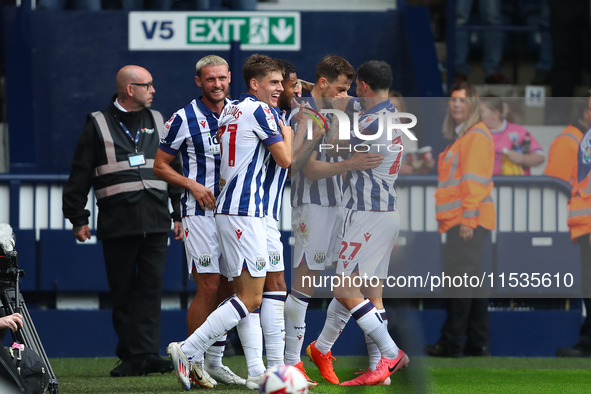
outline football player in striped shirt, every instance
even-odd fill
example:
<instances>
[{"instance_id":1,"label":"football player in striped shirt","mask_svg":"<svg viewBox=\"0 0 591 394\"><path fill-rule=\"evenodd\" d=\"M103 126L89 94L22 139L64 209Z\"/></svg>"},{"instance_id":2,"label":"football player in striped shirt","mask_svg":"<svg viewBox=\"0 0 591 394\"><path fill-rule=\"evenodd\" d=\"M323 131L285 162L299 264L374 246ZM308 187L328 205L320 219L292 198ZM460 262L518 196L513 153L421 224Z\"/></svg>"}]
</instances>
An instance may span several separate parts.
<instances>
[{"instance_id":1,"label":"football player in striped shirt","mask_svg":"<svg viewBox=\"0 0 591 394\"><path fill-rule=\"evenodd\" d=\"M246 61L243 68L243 76L248 88L248 94L243 94L240 101L226 104L220 116L218 133L221 149L220 182L226 182L216 202L215 217L222 253L227 264L228 274L235 281L236 293L217 308L197 330L181 343L170 343L169 348L173 354L173 363L180 364L179 371L190 371L197 380L201 379L204 384L209 383L200 361L209 345L220 335L234 327L244 318L261 305L268 258L266 242L259 242L267 237L263 205L263 184L265 177L265 162L268 158L267 149L280 168L288 168L291 163L291 129L278 124L270 106L276 106L280 94L283 89L281 82L283 67L270 57L262 55L252 55ZM249 375L245 385L249 388L257 389L265 370L258 376ZM182 374L181 380L188 380L188 374Z\"/></svg>"},{"instance_id":2,"label":"football player in striped shirt","mask_svg":"<svg viewBox=\"0 0 591 394\"><path fill-rule=\"evenodd\" d=\"M377 153L383 156L385 160L375 169L350 171L344 186L343 204L345 208L345 219L342 246L338 259L336 275L352 278L357 276L380 279L358 288L344 280L334 291L334 297L329 307L329 313L332 308L341 319L336 319L328 313L324 328L319 337L311 346L318 357L329 354L331 348L348 320L348 315L352 315L364 332L370 353L370 370L357 378L341 384L346 385L370 385L381 384L394 372L408 364L408 356L398 348L388 333L382 298L382 285L387 276L390 256L399 232L400 220L396 205L395 181L398 176L402 154L402 130L394 129L390 136L385 127L387 116L393 117L396 110L389 101L388 92L392 83L392 70L386 62L373 60L365 63L357 70L356 92L363 110L359 115L356 134L355 129L350 132L350 140L340 140L338 119L334 119L326 136L327 143L341 149L326 150L328 155L340 155L348 149ZM347 102L340 99L342 111Z\"/></svg>"},{"instance_id":3,"label":"football player in striped shirt","mask_svg":"<svg viewBox=\"0 0 591 394\"><path fill-rule=\"evenodd\" d=\"M155 161L154 170L157 176L171 184L185 189L182 198L182 218L185 231L184 241L188 266L189 278L196 281L197 291L187 313L187 325L189 334L196 330L221 301L234 293L234 286L221 274L225 274L225 264L220 264L221 254L213 211L215 201L220 192L219 176L220 158L220 148L216 138L219 114L230 100L226 98L231 77L227 62L219 56L209 55L197 61L195 81L202 91L203 95L193 100L185 107L177 111L166 124ZM225 333L208 349L205 365L206 371L216 380L228 384L245 384L245 379L239 377L221 363L227 335ZM176 156L180 157L183 167L184 176L179 174L171 168L170 164Z\"/></svg>"},{"instance_id":4,"label":"football player in striped shirt","mask_svg":"<svg viewBox=\"0 0 591 394\"><path fill-rule=\"evenodd\" d=\"M285 185L289 169L281 168L271 156L267 163L265 180L263 185L264 191L263 206L267 227L267 243L269 262L260 313L260 321L264 336L267 361L267 367L284 365L285 335L284 307L287 294L284 273L283 245L280 239L281 235L278 226ZM296 67L291 63L283 60L277 59L284 67L282 85L284 89L279 96L278 107L271 107L277 114L276 120L288 125L287 118L291 109L291 99L295 97L297 85Z\"/></svg>"},{"instance_id":5,"label":"football player in striped shirt","mask_svg":"<svg viewBox=\"0 0 591 394\"><path fill-rule=\"evenodd\" d=\"M295 131L291 189L292 215L292 229L295 239L293 263L295 269L292 288L285 305L286 343L285 363L296 366L306 377L310 385L317 384L307 376L300 357L305 333L305 318L308 305L315 289L301 279L317 277L322 270L336 262L340 243L339 234L342 227L341 184L341 174L353 169L375 168L382 160L382 156L356 154L346 160L339 158L330 158L318 150L319 144L324 143L324 132L314 125L314 139L307 140L307 119L322 108L331 108L333 97L346 97L355 73L354 69L348 61L338 56L326 56L318 65L316 71L315 84L307 100L303 100L301 108L292 110L292 126ZM330 353L324 360L332 366ZM325 117L326 122L330 125L330 117Z\"/></svg>"}]
</instances>

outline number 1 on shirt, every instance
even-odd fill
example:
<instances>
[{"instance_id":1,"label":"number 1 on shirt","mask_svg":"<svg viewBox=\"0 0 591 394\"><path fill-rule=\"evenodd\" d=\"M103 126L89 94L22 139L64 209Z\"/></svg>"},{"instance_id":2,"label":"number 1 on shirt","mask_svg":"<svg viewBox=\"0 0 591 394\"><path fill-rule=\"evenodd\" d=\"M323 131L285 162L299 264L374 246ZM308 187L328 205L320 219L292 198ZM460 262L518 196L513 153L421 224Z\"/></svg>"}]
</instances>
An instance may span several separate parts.
<instances>
[{"instance_id":1,"label":"number 1 on shirt","mask_svg":"<svg viewBox=\"0 0 591 394\"><path fill-rule=\"evenodd\" d=\"M235 164L236 141L236 136L237 126L236 124L230 124L227 126L227 130L230 132L229 143L228 162L230 167L233 167ZM224 134L226 130L226 125L220 127L219 131L220 137Z\"/></svg>"}]
</instances>

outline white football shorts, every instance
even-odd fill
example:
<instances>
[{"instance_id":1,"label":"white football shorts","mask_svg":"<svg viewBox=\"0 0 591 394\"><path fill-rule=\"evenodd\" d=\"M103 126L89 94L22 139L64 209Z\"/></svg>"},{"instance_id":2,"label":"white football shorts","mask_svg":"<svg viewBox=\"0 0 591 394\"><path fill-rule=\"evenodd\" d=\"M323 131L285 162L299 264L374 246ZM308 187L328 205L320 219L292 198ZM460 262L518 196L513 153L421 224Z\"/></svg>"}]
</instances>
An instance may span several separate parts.
<instances>
[{"instance_id":1,"label":"white football shorts","mask_svg":"<svg viewBox=\"0 0 591 394\"><path fill-rule=\"evenodd\" d=\"M281 235L278 229L278 221L271 217L265 216L267 232L267 247L269 259L268 272L279 272L284 271L283 246L281 239Z\"/></svg>"},{"instance_id":2,"label":"white football shorts","mask_svg":"<svg viewBox=\"0 0 591 394\"><path fill-rule=\"evenodd\" d=\"M331 207L324 207L314 204L307 204L292 208L292 231L295 237L293 265L296 269L304 260L307 264L309 269L319 271L331 266L337 259L341 240L343 217L343 209L341 206Z\"/></svg>"},{"instance_id":3,"label":"white football shorts","mask_svg":"<svg viewBox=\"0 0 591 394\"><path fill-rule=\"evenodd\" d=\"M400 230L400 219L398 211L379 212L375 211L358 211L347 209L344 221L344 232L336 270L336 275L350 276L354 270L358 269L360 276L377 277L382 280L387 278L391 254Z\"/></svg>"},{"instance_id":4,"label":"white football shorts","mask_svg":"<svg viewBox=\"0 0 591 394\"><path fill-rule=\"evenodd\" d=\"M268 267L268 263L267 243L263 241L267 239L266 221L264 217L238 216L231 215L217 214L215 218L222 255L227 266L227 277L232 278L240 276L243 270L247 270L252 277L265 277Z\"/></svg>"},{"instance_id":5,"label":"white football shorts","mask_svg":"<svg viewBox=\"0 0 591 394\"><path fill-rule=\"evenodd\" d=\"M182 222L184 231L184 243L187 260L187 266L190 280L194 280L192 270L193 266L198 273L214 273L226 275L226 265L222 261L221 251L214 217L208 216L187 216L182 218Z\"/></svg>"}]
</instances>

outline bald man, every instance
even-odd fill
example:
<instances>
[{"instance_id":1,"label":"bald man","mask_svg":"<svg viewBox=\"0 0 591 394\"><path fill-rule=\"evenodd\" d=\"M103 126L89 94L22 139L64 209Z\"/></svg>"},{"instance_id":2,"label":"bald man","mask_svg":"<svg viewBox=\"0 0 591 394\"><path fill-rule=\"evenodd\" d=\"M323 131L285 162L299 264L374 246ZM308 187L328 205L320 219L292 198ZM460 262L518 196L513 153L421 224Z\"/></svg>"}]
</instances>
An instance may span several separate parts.
<instances>
[{"instance_id":1,"label":"bald man","mask_svg":"<svg viewBox=\"0 0 591 394\"><path fill-rule=\"evenodd\" d=\"M108 281L112 298L112 320L118 339L116 354L120 360L110 373L112 377L137 376L157 372L170 372L173 368L170 361L159 356L162 279L166 259L168 236L174 220L174 239L182 239L182 227L180 223L180 190L170 188L153 174L153 165L164 123L161 113L150 109L155 91L151 74L143 67L128 65L119 70L116 79L116 93L105 110L89 114L74 154L70 176L63 189L63 214L72 222L74 237L83 243L92 237L89 225L90 212L85 208L89 191L93 187L99 211L96 236L102 243ZM167 206L170 197L174 211L170 213Z\"/></svg>"}]
</instances>

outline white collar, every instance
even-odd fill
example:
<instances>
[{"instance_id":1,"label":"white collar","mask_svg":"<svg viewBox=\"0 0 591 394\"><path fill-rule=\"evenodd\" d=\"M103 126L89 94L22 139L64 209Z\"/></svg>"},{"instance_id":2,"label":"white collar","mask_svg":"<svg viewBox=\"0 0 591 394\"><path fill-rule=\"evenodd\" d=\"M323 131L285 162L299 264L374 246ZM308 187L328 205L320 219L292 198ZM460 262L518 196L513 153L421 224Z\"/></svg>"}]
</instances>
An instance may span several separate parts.
<instances>
[{"instance_id":1,"label":"white collar","mask_svg":"<svg viewBox=\"0 0 591 394\"><path fill-rule=\"evenodd\" d=\"M462 122L461 124L455 127L455 132L458 136L460 132L464 126L465 122Z\"/></svg>"},{"instance_id":2,"label":"white collar","mask_svg":"<svg viewBox=\"0 0 591 394\"><path fill-rule=\"evenodd\" d=\"M503 132L507 129L508 123L507 119L503 119L503 122L500 128L496 129L489 129L492 134L495 134Z\"/></svg>"},{"instance_id":3,"label":"white collar","mask_svg":"<svg viewBox=\"0 0 591 394\"><path fill-rule=\"evenodd\" d=\"M116 108L123 112L129 112L119 104L117 99L115 99L114 104Z\"/></svg>"}]
</instances>

